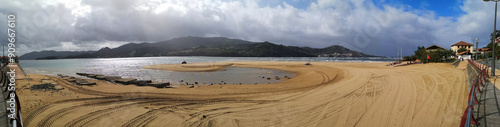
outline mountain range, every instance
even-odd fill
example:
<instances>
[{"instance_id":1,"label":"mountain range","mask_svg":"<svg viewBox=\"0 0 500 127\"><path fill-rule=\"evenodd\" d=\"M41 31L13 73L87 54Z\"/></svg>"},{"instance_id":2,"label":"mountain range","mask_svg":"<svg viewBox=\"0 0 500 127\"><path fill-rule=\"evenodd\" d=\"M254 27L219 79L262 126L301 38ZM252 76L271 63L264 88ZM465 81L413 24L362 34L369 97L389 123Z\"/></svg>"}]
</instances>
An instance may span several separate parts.
<instances>
[{"instance_id":1,"label":"mountain range","mask_svg":"<svg viewBox=\"0 0 500 127\"><path fill-rule=\"evenodd\" d=\"M150 43L130 43L114 48L105 47L97 51L50 51L30 52L19 57L19 59L52 59L75 58L108 58L131 57L171 56L211 56L234 57L317 57L318 55L325 56L339 56L362 57L373 56L364 53L348 49L338 45L335 45L323 48L314 48L306 47L288 46L280 45L269 42L253 42L237 39L233 39L222 37L181 37L165 41Z\"/></svg>"}]
</instances>

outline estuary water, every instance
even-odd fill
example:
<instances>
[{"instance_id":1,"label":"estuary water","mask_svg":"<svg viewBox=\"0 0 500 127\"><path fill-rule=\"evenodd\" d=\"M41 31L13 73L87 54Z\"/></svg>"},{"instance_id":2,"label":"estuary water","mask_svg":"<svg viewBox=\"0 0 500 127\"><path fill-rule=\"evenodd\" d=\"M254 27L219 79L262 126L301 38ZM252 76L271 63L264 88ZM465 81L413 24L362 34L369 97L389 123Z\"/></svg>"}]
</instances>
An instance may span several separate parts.
<instances>
[{"instance_id":1,"label":"estuary water","mask_svg":"<svg viewBox=\"0 0 500 127\"><path fill-rule=\"evenodd\" d=\"M156 64L177 64L186 61L189 63L212 62L237 61L282 61L325 62L384 62L395 61L397 58L379 57L344 57L340 58L336 57L132 57L128 58L103 58L81 59L69 59L47 60L19 60L21 66L26 73L33 73L57 76L55 75L60 74L75 76L77 72L100 74L114 76L120 76L124 78L133 78L163 82L184 83L194 84L195 81L199 84L253 84L257 83L262 84L281 82L284 76L293 77L293 73L277 70L267 69L251 68L229 67L225 71L209 72L199 73L201 72L176 72L160 70L155 70L143 69L142 66ZM281 80L276 80L275 76L281 77ZM269 77L273 79L270 80L266 79Z\"/></svg>"}]
</instances>

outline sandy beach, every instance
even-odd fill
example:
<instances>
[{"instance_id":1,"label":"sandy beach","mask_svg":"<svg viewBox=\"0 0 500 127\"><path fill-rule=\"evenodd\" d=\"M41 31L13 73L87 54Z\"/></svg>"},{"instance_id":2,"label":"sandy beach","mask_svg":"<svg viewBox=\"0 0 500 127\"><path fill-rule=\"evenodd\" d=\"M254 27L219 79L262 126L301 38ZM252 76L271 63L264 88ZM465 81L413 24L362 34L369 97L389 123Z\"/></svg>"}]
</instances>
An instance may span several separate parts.
<instances>
[{"instance_id":1,"label":"sandy beach","mask_svg":"<svg viewBox=\"0 0 500 127\"><path fill-rule=\"evenodd\" d=\"M465 71L444 63L420 64L397 67L384 66L388 63L313 62L311 66L307 66L302 62L236 62L204 63L181 65L145 65L144 69L197 72L212 71L220 71L227 67L251 67L283 70L295 73L295 77L275 84L241 85L195 85L192 89L185 85L178 85L174 88L159 89L154 87L116 84L96 80L98 86L78 86L56 77L37 74L29 74L30 80L16 80L22 108L23 120L24 125L29 127L42 126L252 126L370 126L458 126L463 112L466 106L467 90ZM65 88L62 90L34 90L26 89L35 84L41 84L45 82L51 82Z\"/></svg>"}]
</instances>

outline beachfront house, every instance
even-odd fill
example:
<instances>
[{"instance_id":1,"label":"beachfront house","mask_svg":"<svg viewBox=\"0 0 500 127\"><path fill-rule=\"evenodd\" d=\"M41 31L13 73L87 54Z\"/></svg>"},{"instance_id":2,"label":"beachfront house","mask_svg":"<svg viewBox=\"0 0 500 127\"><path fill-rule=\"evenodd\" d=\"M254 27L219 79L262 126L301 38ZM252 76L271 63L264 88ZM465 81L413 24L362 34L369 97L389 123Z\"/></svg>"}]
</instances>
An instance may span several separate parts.
<instances>
[{"instance_id":1,"label":"beachfront house","mask_svg":"<svg viewBox=\"0 0 500 127\"><path fill-rule=\"evenodd\" d=\"M442 50L440 51L445 51L446 49L441 47L437 45L433 45L426 48L427 53L428 52L432 52Z\"/></svg>"},{"instance_id":2,"label":"beachfront house","mask_svg":"<svg viewBox=\"0 0 500 127\"><path fill-rule=\"evenodd\" d=\"M462 53L457 51L462 48L463 48L467 50L469 52L474 52L473 48L473 44L468 43L463 41L461 41L455 44L451 45L451 50L455 52L458 56L460 54L458 53Z\"/></svg>"},{"instance_id":3,"label":"beachfront house","mask_svg":"<svg viewBox=\"0 0 500 127\"><path fill-rule=\"evenodd\" d=\"M471 51L464 51L457 54L458 57L457 58L462 60L463 59L464 60L473 58L472 57L472 53L469 52Z\"/></svg>"}]
</instances>

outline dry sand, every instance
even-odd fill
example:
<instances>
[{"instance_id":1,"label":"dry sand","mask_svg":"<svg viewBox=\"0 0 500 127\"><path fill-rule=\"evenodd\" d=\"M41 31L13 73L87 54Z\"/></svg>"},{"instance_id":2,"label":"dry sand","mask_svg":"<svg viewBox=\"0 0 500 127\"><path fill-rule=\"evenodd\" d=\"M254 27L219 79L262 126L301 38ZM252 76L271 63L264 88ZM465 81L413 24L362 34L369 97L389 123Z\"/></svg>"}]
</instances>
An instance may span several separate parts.
<instances>
[{"instance_id":1,"label":"dry sand","mask_svg":"<svg viewBox=\"0 0 500 127\"><path fill-rule=\"evenodd\" d=\"M99 81L97 86L90 87L86 86L81 87L51 76L30 74L31 81L19 80L17 86L22 104L24 125L31 126L169 126L329 126L458 126L464 109L466 105L467 92L465 70L459 70L448 64L436 64L414 65L399 67L388 67L383 63L358 63L324 62L312 63L312 66L305 66L303 62L226 62L216 64L231 66L279 69L296 73L295 77L276 84L248 85L204 85L191 88L184 86L172 89L159 89L152 87L139 87L131 85L126 86ZM33 91L26 89L22 89L38 83L43 78L50 79L66 89L57 92L43 91ZM212 63L198 64L197 71L204 71ZM161 69L163 65L158 65L156 69ZM184 71L178 67L176 71Z\"/></svg>"}]
</instances>

